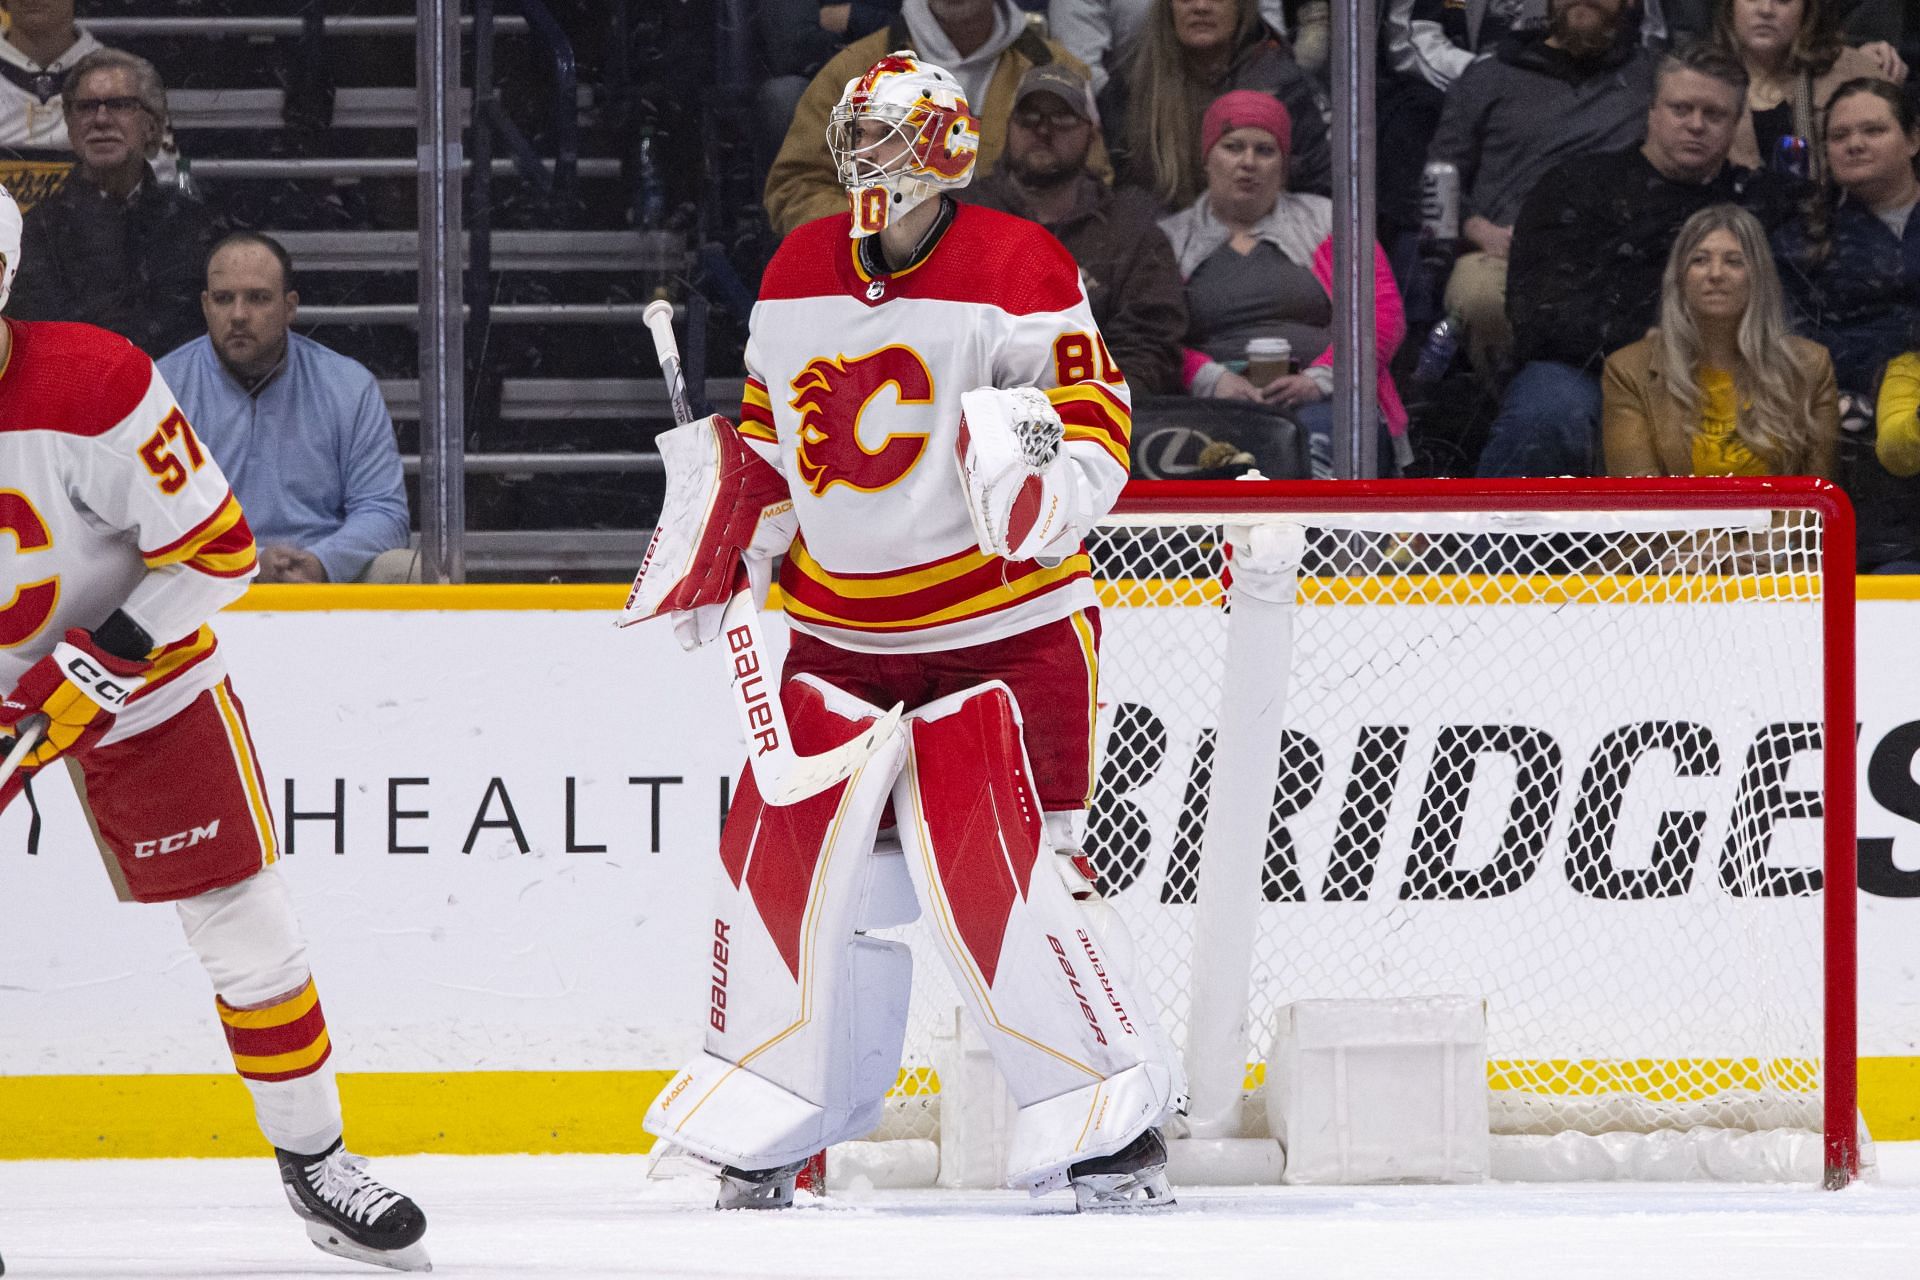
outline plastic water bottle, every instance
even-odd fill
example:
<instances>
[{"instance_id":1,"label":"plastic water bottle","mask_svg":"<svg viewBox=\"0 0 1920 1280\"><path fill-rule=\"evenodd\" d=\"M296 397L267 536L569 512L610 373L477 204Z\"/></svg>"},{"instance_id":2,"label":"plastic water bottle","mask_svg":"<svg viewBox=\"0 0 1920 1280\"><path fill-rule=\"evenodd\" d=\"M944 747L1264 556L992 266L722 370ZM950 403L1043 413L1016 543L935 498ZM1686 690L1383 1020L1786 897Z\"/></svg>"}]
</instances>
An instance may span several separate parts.
<instances>
[{"instance_id":1,"label":"plastic water bottle","mask_svg":"<svg viewBox=\"0 0 1920 1280\"><path fill-rule=\"evenodd\" d=\"M1434 325L1422 343L1413 374L1413 381L1429 385L1439 382L1452 367L1458 348L1463 325L1458 315L1450 314Z\"/></svg>"}]
</instances>

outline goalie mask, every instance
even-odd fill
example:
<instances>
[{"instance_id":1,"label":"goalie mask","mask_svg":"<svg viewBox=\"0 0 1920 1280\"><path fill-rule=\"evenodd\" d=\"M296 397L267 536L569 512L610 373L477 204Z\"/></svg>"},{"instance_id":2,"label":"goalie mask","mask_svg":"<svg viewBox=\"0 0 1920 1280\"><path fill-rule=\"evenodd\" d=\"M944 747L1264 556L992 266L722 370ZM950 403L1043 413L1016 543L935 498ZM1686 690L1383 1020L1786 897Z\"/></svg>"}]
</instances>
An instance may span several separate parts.
<instances>
[{"instance_id":1,"label":"goalie mask","mask_svg":"<svg viewBox=\"0 0 1920 1280\"><path fill-rule=\"evenodd\" d=\"M972 177L980 141L979 122L970 112L959 83L948 71L918 59L912 51L900 51L882 58L860 76L848 82L830 116L826 139L842 185L848 190L852 208L852 236L857 239L874 234L940 191L964 187Z\"/></svg>"},{"instance_id":2,"label":"goalie mask","mask_svg":"<svg viewBox=\"0 0 1920 1280\"><path fill-rule=\"evenodd\" d=\"M4 187L0 185L0 261L0 309L4 309L20 263L23 228L22 214L14 198Z\"/></svg>"}]
</instances>

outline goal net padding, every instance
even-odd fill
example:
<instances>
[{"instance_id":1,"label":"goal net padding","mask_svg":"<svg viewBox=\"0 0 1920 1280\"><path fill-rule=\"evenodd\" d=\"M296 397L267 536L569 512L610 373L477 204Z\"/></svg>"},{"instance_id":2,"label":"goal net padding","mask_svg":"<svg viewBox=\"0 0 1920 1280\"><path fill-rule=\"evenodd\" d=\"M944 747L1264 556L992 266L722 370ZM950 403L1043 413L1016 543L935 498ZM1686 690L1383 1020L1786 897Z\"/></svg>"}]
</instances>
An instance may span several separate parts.
<instances>
[{"instance_id":1,"label":"goal net padding","mask_svg":"<svg viewBox=\"0 0 1920 1280\"><path fill-rule=\"evenodd\" d=\"M1087 842L1103 891L1134 937L1133 981L1150 989L1189 1073L1193 1101L1169 1131L1191 1143L1175 1166L1192 1179L1242 1180L1278 1162L1234 1143L1266 1144L1265 1059L1280 1012L1295 1000L1469 995L1485 1002L1493 1177L1785 1177L1838 1185L1858 1170L1864 1139L1854 1102L1852 524L1844 498L1817 480L1726 480L1164 484L1134 487L1088 544L1102 605L1098 779ZM991 1182L995 1108L934 953L917 947L914 1024L879 1146L847 1143L828 1164L879 1184L935 1167L942 1183Z\"/></svg>"}]
</instances>

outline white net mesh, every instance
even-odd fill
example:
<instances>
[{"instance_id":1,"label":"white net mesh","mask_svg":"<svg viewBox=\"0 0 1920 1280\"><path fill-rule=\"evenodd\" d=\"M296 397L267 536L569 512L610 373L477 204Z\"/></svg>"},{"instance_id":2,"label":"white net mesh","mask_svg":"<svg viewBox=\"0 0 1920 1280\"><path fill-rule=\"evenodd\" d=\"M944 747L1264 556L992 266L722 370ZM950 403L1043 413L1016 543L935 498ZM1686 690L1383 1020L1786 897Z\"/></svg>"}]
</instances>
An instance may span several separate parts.
<instances>
[{"instance_id":1,"label":"white net mesh","mask_svg":"<svg viewBox=\"0 0 1920 1280\"><path fill-rule=\"evenodd\" d=\"M1269 673L1286 725L1260 882L1248 1004L1247 1089L1257 1090L1275 1013L1293 999L1467 994L1485 999L1496 1132L1714 1127L1818 1129L1822 1040L1820 519L1814 512L1780 511L1314 517L1291 613L1291 659ZM1134 981L1150 988L1177 1043L1187 1045L1197 873L1213 776L1227 654L1222 527L1172 513L1111 524L1090 543L1103 600L1099 782L1087 843L1102 884L1138 941ZM934 1136L932 1035L951 1025L954 1001L937 956L909 929L916 951L915 1027L887 1136Z\"/></svg>"}]
</instances>

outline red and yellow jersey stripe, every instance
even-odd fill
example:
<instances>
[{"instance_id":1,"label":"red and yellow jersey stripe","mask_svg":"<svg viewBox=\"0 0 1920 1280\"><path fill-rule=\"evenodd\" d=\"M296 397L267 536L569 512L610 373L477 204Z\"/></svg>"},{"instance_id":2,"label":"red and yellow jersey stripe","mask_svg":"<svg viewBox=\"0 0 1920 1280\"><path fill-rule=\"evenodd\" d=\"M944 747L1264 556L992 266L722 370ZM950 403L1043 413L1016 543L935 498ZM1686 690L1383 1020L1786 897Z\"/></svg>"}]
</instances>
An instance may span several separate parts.
<instances>
[{"instance_id":1,"label":"red and yellow jersey stripe","mask_svg":"<svg viewBox=\"0 0 1920 1280\"><path fill-rule=\"evenodd\" d=\"M147 674L146 681L136 694L135 698L145 698L161 687L178 678L210 657L217 647L217 640L211 626L203 624L196 631L181 639L158 649L151 656L152 665Z\"/></svg>"},{"instance_id":2,"label":"red and yellow jersey stripe","mask_svg":"<svg viewBox=\"0 0 1920 1280\"><path fill-rule=\"evenodd\" d=\"M1069 442L1090 441L1102 447L1123 471L1129 468L1131 417L1128 403L1100 382L1081 381L1047 389L1045 393L1065 425L1064 439Z\"/></svg>"},{"instance_id":3,"label":"red and yellow jersey stripe","mask_svg":"<svg viewBox=\"0 0 1920 1280\"><path fill-rule=\"evenodd\" d=\"M1083 551L1048 569L1035 561L1010 561L969 550L925 564L881 573L834 573L821 566L808 551L804 536L796 539L786 557L780 584L786 613L798 623L869 633L901 633L952 625L1007 610L1090 577L1090 560Z\"/></svg>"},{"instance_id":4,"label":"red and yellow jersey stripe","mask_svg":"<svg viewBox=\"0 0 1920 1280\"><path fill-rule=\"evenodd\" d=\"M256 560L254 539L240 506L230 491L215 512L189 532L173 542L156 549L142 552L143 559L151 569L177 563L216 577L242 577L254 571Z\"/></svg>"},{"instance_id":5,"label":"red and yellow jersey stripe","mask_svg":"<svg viewBox=\"0 0 1920 1280\"><path fill-rule=\"evenodd\" d=\"M750 441L772 444L778 442L770 398L764 383L757 378L749 377L744 386L738 429L741 436Z\"/></svg>"}]
</instances>

